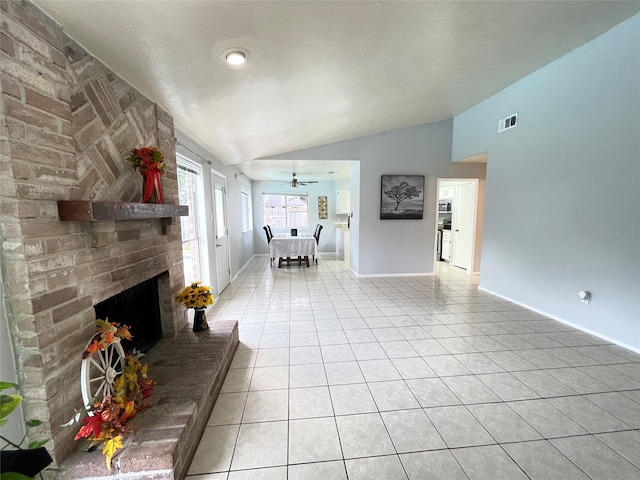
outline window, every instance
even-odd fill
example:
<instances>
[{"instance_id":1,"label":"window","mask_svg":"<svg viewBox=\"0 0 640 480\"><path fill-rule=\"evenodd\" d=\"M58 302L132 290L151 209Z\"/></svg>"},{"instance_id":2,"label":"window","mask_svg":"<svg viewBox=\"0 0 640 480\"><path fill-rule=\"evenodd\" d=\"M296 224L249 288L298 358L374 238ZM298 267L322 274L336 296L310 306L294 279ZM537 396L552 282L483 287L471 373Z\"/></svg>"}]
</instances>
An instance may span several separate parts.
<instances>
[{"instance_id":1,"label":"window","mask_svg":"<svg viewBox=\"0 0 640 480\"><path fill-rule=\"evenodd\" d=\"M243 231L247 231L252 229L252 218L251 199L251 195L249 190L241 186L242 217L243 221Z\"/></svg>"},{"instance_id":2,"label":"window","mask_svg":"<svg viewBox=\"0 0 640 480\"><path fill-rule=\"evenodd\" d=\"M208 283L208 273L201 267L207 263L206 252L206 230L203 225L204 209L200 206L204 203L200 200L204 198L201 171L200 166L189 161L182 157L178 157L178 172L179 204L189 206L189 216L180 216L183 252L183 262L185 285L195 281L200 281Z\"/></svg>"},{"instance_id":3,"label":"window","mask_svg":"<svg viewBox=\"0 0 640 480\"><path fill-rule=\"evenodd\" d=\"M264 225L268 224L277 228L285 228L308 227L308 195L264 194L263 194L263 207Z\"/></svg>"}]
</instances>

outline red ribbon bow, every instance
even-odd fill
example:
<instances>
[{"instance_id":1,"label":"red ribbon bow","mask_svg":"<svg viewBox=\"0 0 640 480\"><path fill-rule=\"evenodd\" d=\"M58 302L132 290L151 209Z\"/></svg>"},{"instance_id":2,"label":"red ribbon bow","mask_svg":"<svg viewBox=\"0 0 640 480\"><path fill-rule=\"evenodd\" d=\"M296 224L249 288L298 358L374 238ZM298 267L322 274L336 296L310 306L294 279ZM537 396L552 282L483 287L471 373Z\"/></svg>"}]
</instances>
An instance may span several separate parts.
<instances>
[{"instance_id":1,"label":"red ribbon bow","mask_svg":"<svg viewBox=\"0 0 640 480\"><path fill-rule=\"evenodd\" d=\"M158 203L162 203L163 199L161 186L160 171L156 169L148 169L140 173L144 176L144 188L142 204L148 202L151 198L153 194L155 188L158 194Z\"/></svg>"}]
</instances>

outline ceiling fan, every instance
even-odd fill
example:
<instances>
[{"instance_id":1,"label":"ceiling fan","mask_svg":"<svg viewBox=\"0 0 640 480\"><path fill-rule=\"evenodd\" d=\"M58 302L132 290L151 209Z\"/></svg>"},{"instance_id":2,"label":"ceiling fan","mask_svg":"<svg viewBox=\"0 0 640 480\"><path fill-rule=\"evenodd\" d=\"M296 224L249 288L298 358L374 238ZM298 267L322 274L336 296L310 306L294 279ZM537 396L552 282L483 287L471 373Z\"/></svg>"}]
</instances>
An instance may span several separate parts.
<instances>
[{"instance_id":1,"label":"ceiling fan","mask_svg":"<svg viewBox=\"0 0 640 480\"><path fill-rule=\"evenodd\" d=\"M298 180L296 176L296 172L292 172L292 178L290 182L286 182L290 184L291 188L296 188L299 186L305 186L305 185L318 183L318 181L304 181Z\"/></svg>"}]
</instances>

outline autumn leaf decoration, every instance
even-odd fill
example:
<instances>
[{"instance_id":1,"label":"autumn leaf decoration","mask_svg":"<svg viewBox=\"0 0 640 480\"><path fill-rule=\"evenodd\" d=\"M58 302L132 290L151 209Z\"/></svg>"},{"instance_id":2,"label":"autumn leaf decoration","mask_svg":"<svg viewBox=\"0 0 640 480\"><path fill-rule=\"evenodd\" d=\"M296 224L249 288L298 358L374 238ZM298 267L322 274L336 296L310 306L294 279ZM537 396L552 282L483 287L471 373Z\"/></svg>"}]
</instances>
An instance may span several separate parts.
<instances>
[{"instance_id":1,"label":"autumn leaf decoration","mask_svg":"<svg viewBox=\"0 0 640 480\"><path fill-rule=\"evenodd\" d=\"M127 422L139 412L147 408L151 405L148 399L156 383L147 373L148 365L142 365L138 358L132 354L128 354L125 358L125 365L122 373L115 378L113 388L113 393L95 401L88 409L89 415L82 420L83 424L76 435L75 440L86 438L93 446L103 442L102 452L105 456L107 468L111 469L111 461L117 450L123 448L123 438L127 435L134 433L133 429ZM95 320L98 331L83 354L83 359L90 357L92 353L105 349L107 345L118 342L122 339L132 339L129 327L105 320Z\"/></svg>"},{"instance_id":2,"label":"autumn leaf decoration","mask_svg":"<svg viewBox=\"0 0 640 480\"><path fill-rule=\"evenodd\" d=\"M104 441L102 453L106 456L107 460L107 465L110 470L110 460L113 456L117 449L123 448L122 438L119 434L113 438Z\"/></svg>"},{"instance_id":3,"label":"autumn leaf decoration","mask_svg":"<svg viewBox=\"0 0 640 480\"><path fill-rule=\"evenodd\" d=\"M156 147L142 147L130 150L130 156L126 158L131 164L133 168L144 174L149 171L155 171L162 175L164 174L165 167L164 160L164 152L160 149Z\"/></svg>"},{"instance_id":4,"label":"autumn leaf decoration","mask_svg":"<svg viewBox=\"0 0 640 480\"><path fill-rule=\"evenodd\" d=\"M165 169L164 152L156 147L143 147L131 150L130 155L127 159L131 164L133 168L140 172L145 179L143 197L143 203L145 203L151 198L154 188L157 188L158 196L158 203L162 203L162 190L160 186L160 176L164 174Z\"/></svg>"},{"instance_id":5,"label":"autumn leaf decoration","mask_svg":"<svg viewBox=\"0 0 640 480\"><path fill-rule=\"evenodd\" d=\"M131 340L132 336L129 331L129 327L125 325L121 325L116 322L110 322L107 320L96 319L97 332L92 339L82 356L83 359L88 358L91 354L104 349L109 345L115 343L119 343L122 339Z\"/></svg>"}]
</instances>

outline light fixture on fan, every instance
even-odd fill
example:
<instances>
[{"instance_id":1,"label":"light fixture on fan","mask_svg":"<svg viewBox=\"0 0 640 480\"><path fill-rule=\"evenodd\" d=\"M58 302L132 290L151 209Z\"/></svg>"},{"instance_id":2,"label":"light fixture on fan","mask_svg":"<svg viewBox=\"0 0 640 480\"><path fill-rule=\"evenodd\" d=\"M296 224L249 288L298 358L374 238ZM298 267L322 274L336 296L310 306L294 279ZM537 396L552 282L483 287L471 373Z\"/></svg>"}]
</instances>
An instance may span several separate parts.
<instances>
[{"instance_id":1,"label":"light fixture on fan","mask_svg":"<svg viewBox=\"0 0 640 480\"><path fill-rule=\"evenodd\" d=\"M319 182L317 181L304 181L298 180L296 176L296 172L292 172L292 179L288 182L291 188L297 188L302 185L303 186L310 184L314 184Z\"/></svg>"}]
</instances>

